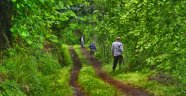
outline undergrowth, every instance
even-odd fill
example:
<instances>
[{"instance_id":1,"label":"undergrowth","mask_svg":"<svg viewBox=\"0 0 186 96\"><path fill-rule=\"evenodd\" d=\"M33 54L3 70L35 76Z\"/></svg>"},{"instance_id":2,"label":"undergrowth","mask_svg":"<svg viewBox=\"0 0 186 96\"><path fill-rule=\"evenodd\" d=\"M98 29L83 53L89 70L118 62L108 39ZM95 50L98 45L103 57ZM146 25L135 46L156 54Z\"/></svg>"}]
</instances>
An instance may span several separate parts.
<instances>
[{"instance_id":1,"label":"undergrowth","mask_svg":"<svg viewBox=\"0 0 186 96\"><path fill-rule=\"evenodd\" d=\"M52 93L55 93L51 95L54 96L73 96L72 86L71 88L69 84L70 77L70 73L69 75L71 67L72 66L69 66L61 68L58 76L59 77L56 83L54 84L57 85L53 87L56 88L52 91L55 91Z\"/></svg>"},{"instance_id":2,"label":"undergrowth","mask_svg":"<svg viewBox=\"0 0 186 96\"><path fill-rule=\"evenodd\" d=\"M0 78L1 76L0 83L0 96L16 96L27 96L25 95L34 96L60 96L61 94L65 94L62 96L68 96L72 93L71 90L70 86L68 84L68 79L67 75L69 68L62 68L61 70L61 67L58 61L58 58L56 58L56 53L55 55L49 52L45 52L42 50L33 50L29 50L21 51L14 53L15 50L9 50L11 54L8 54L7 56L0 65ZM61 48L65 54L64 53L65 60L67 60L67 63L70 64L70 59L65 58L69 58L68 48L64 48ZM66 83L61 83L61 81L64 81L65 79Z\"/></svg>"}]
</instances>

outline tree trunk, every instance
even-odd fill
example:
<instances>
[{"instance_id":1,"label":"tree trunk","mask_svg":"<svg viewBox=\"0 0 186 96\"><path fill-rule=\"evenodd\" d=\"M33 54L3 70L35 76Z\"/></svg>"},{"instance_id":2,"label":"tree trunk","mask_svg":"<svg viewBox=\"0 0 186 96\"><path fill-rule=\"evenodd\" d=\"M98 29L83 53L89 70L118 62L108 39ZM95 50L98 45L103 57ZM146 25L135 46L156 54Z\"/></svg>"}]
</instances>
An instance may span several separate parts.
<instances>
[{"instance_id":1,"label":"tree trunk","mask_svg":"<svg viewBox=\"0 0 186 96\"><path fill-rule=\"evenodd\" d=\"M0 0L0 11L1 9L0 16L0 50L3 50L8 48L9 47L10 47L11 40L12 36L10 31L11 25L12 9L12 2L9 0Z\"/></svg>"}]
</instances>

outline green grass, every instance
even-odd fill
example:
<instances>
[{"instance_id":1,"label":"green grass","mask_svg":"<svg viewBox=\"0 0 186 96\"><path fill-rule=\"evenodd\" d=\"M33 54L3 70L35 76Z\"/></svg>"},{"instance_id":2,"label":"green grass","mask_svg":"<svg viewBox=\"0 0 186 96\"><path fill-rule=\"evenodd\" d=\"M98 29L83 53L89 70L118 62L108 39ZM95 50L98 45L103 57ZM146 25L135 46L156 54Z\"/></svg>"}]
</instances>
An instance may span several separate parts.
<instances>
[{"instance_id":1,"label":"green grass","mask_svg":"<svg viewBox=\"0 0 186 96\"><path fill-rule=\"evenodd\" d=\"M55 96L73 96L73 92L72 88L69 84L70 74L69 75L71 67L69 66L65 67L63 67L60 71L59 76L58 74L59 78L56 83L57 84L56 89L57 90L59 90L55 92L55 95L53 94Z\"/></svg>"},{"instance_id":2,"label":"green grass","mask_svg":"<svg viewBox=\"0 0 186 96\"><path fill-rule=\"evenodd\" d=\"M5 59L3 63L0 67L0 92L0 96L16 96L21 96L25 95L34 96L73 96L73 93L71 88L69 84L69 79L70 73L69 71L71 67L72 63L68 48L69 47L64 45L61 50L66 54L63 54L68 64L68 66L64 67L64 66L61 68L55 54L49 53L45 53L40 50L36 51L30 50L28 50L32 52L27 53L23 53L17 54ZM30 92L26 92L24 88L22 87L27 86L28 86Z\"/></svg>"},{"instance_id":3,"label":"green grass","mask_svg":"<svg viewBox=\"0 0 186 96\"><path fill-rule=\"evenodd\" d=\"M122 96L121 93L118 92L118 90L116 90L116 88L106 83L99 78L95 73L94 69L90 66L84 66L81 70L79 75L79 79L78 79L81 85L83 86L90 96Z\"/></svg>"},{"instance_id":4,"label":"green grass","mask_svg":"<svg viewBox=\"0 0 186 96\"><path fill-rule=\"evenodd\" d=\"M49 87L51 87L51 90L49 91L47 96L73 96L73 90L71 86L69 85L70 77L70 71L72 66L72 62L71 57L69 51L69 46L67 45L62 45L61 47L61 51L64 53L61 55L64 55L60 58L63 58L64 65L67 65L65 66L62 65L60 69L58 69L58 73L53 74L50 76L48 77L53 80Z\"/></svg>"},{"instance_id":5,"label":"green grass","mask_svg":"<svg viewBox=\"0 0 186 96\"><path fill-rule=\"evenodd\" d=\"M155 96L180 96L184 95L180 93L178 86L174 85L164 85L159 83L155 81L150 81L149 82L148 77L151 73L150 71L143 71L145 72L138 71L134 72L130 72L119 70L118 71L118 67L116 71L117 72L111 72L112 70L112 64L104 64L103 68L102 69L107 72L114 77L114 78L119 80L125 83L129 83L134 85L145 89L151 93L155 94Z\"/></svg>"},{"instance_id":6,"label":"green grass","mask_svg":"<svg viewBox=\"0 0 186 96\"><path fill-rule=\"evenodd\" d=\"M54 84L53 84L55 89L52 91L54 91L52 95L53 96L73 96L73 90L71 86L69 85L70 77L70 71L72 66L72 62L71 57L69 51L69 46L67 45L62 45L62 51L64 56L65 64L68 66L62 66L62 67L57 75L58 77L58 78Z\"/></svg>"},{"instance_id":7,"label":"green grass","mask_svg":"<svg viewBox=\"0 0 186 96\"><path fill-rule=\"evenodd\" d=\"M73 63L71 59L71 57L69 51L69 46L64 44L61 46L61 49L63 54L62 55L64 56L61 57L63 61L64 65L69 66L67 65L72 65Z\"/></svg>"},{"instance_id":8,"label":"green grass","mask_svg":"<svg viewBox=\"0 0 186 96\"><path fill-rule=\"evenodd\" d=\"M88 62L85 57L84 57L80 48L82 47L80 45L76 45L72 47L74 48L74 49L78 55L83 65L89 64L88 63ZM85 47L86 49L86 46Z\"/></svg>"}]
</instances>

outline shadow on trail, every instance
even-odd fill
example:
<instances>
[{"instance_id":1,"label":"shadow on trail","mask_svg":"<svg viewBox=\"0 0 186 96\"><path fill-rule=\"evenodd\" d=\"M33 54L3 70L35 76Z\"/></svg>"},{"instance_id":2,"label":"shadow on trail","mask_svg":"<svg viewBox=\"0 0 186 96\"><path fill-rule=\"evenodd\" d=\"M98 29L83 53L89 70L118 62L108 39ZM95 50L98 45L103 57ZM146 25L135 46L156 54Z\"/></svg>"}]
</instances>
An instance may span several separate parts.
<instances>
[{"instance_id":1,"label":"shadow on trail","mask_svg":"<svg viewBox=\"0 0 186 96\"><path fill-rule=\"evenodd\" d=\"M72 47L69 48L69 49L71 56L71 57L73 61L73 66L71 70L70 83L70 84L73 88L74 92L74 96L87 96L86 92L85 92L78 82L78 75L82 67L82 64L78 56Z\"/></svg>"},{"instance_id":2,"label":"shadow on trail","mask_svg":"<svg viewBox=\"0 0 186 96\"><path fill-rule=\"evenodd\" d=\"M89 61L93 66L96 71L97 75L104 81L110 84L111 85L115 86L117 89L121 91L124 95L129 96L152 96L154 95L150 95L145 91L143 89L137 88L128 84L124 84L124 83L117 80L116 80L110 76L110 75L105 72L101 70L101 62L98 60L89 55L89 53L84 47L82 50L83 53Z\"/></svg>"}]
</instances>

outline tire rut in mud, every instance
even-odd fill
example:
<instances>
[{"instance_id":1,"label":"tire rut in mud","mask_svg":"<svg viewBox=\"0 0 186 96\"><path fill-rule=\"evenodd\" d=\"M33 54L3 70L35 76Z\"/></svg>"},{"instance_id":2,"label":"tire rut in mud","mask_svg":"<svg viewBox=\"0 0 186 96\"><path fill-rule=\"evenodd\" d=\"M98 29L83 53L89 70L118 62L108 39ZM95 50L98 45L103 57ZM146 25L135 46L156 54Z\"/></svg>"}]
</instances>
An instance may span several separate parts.
<instances>
[{"instance_id":1,"label":"tire rut in mud","mask_svg":"<svg viewBox=\"0 0 186 96\"><path fill-rule=\"evenodd\" d=\"M70 84L73 88L74 92L74 96L87 96L87 94L84 90L82 86L78 83L78 75L82 67L82 64L78 56L72 47L69 48L69 49L71 56L71 57L73 61L73 66L71 70L70 83L69 81Z\"/></svg>"},{"instance_id":2,"label":"tire rut in mud","mask_svg":"<svg viewBox=\"0 0 186 96\"><path fill-rule=\"evenodd\" d=\"M124 94L126 95L124 96L154 96L147 93L147 92L142 89L134 87L134 86L127 84L122 83L124 82L120 82L120 81L113 78L108 74L105 72L101 70L101 62L98 60L94 58L88 54L89 52L85 49L83 47L82 51L83 53L89 61L93 66L96 71L97 75L104 81L113 86L114 86Z\"/></svg>"}]
</instances>

